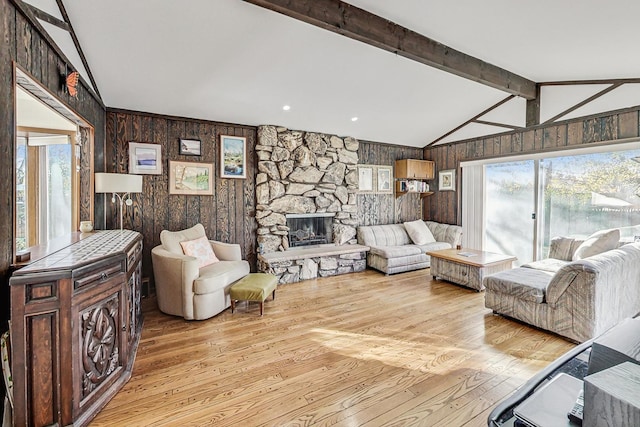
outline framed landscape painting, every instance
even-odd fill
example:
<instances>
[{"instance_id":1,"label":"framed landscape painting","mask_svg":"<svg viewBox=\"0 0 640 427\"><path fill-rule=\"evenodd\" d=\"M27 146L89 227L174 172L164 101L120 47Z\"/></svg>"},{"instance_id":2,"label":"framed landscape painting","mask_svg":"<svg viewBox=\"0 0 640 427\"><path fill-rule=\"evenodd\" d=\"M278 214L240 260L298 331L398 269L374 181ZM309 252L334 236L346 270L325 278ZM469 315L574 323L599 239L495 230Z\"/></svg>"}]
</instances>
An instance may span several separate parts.
<instances>
[{"instance_id":1,"label":"framed landscape painting","mask_svg":"<svg viewBox=\"0 0 640 427\"><path fill-rule=\"evenodd\" d=\"M212 178L213 172L213 164L205 163L169 161L169 194L194 195L213 195L213 182Z\"/></svg>"},{"instance_id":2,"label":"framed landscape painting","mask_svg":"<svg viewBox=\"0 0 640 427\"><path fill-rule=\"evenodd\" d=\"M141 143L129 142L129 174L162 174L161 144Z\"/></svg>"},{"instance_id":3,"label":"framed landscape painting","mask_svg":"<svg viewBox=\"0 0 640 427\"><path fill-rule=\"evenodd\" d=\"M246 178L246 138L233 136L221 135L221 149L220 162L221 178Z\"/></svg>"}]
</instances>

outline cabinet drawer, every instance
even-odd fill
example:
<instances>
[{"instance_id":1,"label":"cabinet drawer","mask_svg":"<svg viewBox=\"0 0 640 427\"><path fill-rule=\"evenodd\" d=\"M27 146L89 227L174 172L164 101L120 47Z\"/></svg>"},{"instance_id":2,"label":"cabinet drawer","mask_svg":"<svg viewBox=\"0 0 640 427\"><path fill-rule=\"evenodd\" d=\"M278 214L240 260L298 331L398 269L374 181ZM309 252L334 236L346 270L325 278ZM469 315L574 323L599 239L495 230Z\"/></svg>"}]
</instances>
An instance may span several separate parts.
<instances>
[{"instance_id":1,"label":"cabinet drawer","mask_svg":"<svg viewBox=\"0 0 640 427\"><path fill-rule=\"evenodd\" d=\"M86 272L74 279L74 289L84 288L104 282L115 276L117 274L125 271L122 262L114 264L110 264L103 267Z\"/></svg>"}]
</instances>

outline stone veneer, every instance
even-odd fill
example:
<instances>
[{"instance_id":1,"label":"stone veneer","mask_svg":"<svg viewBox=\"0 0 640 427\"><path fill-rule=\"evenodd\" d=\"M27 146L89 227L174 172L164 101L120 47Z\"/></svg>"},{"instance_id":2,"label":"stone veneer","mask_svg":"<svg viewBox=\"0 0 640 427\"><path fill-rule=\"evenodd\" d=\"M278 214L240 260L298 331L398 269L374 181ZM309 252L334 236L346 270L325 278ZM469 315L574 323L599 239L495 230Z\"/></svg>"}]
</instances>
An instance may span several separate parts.
<instances>
[{"instance_id":1,"label":"stone veneer","mask_svg":"<svg viewBox=\"0 0 640 427\"><path fill-rule=\"evenodd\" d=\"M279 284L293 283L298 281L362 271L366 269L366 254L370 247L355 244L341 246L309 248L258 255L258 271L274 274L278 279Z\"/></svg>"},{"instance_id":2,"label":"stone veneer","mask_svg":"<svg viewBox=\"0 0 640 427\"><path fill-rule=\"evenodd\" d=\"M257 240L263 254L287 250L289 246L286 214L298 214L322 212L336 213L333 220L333 240L335 244L356 243L357 209L356 193L358 188L358 177L357 170L359 141L351 137L342 138L334 135L290 130L286 128L266 125L258 127L257 144L255 148L258 159L258 173L256 179L256 219L259 227Z\"/></svg>"}]
</instances>

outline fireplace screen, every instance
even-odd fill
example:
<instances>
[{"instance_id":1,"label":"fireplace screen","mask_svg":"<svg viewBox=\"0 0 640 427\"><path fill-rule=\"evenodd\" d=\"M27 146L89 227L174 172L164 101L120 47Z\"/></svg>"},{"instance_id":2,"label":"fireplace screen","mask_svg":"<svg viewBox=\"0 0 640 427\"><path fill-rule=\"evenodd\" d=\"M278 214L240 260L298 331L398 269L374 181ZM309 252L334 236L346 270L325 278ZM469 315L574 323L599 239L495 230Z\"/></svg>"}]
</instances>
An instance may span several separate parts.
<instances>
[{"instance_id":1,"label":"fireplace screen","mask_svg":"<svg viewBox=\"0 0 640 427\"><path fill-rule=\"evenodd\" d=\"M287 224L289 228L289 247L297 247L332 243L332 228L333 216L319 215L295 215L287 216Z\"/></svg>"}]
</instances>

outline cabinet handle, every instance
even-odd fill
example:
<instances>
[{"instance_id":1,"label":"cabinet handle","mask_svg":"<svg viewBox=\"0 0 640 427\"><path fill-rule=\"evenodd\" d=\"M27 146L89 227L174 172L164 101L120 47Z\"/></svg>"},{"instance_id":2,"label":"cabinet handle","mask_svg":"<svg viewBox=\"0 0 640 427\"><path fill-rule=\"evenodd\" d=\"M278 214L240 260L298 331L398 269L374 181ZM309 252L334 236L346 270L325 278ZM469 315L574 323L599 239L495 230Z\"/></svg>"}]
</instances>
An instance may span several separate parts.
<instances>
[{"instance_id":1,"label":"cabinet handle","mask_svg":"<svg viewBox=\"0 0 640 427\"><path fill-rule=\"evenodd\" d=\"M108 279L108 274L103 272L102 271L100 278L101 276L101 280L104 281Z\"/></svg>"}]
</instances>

